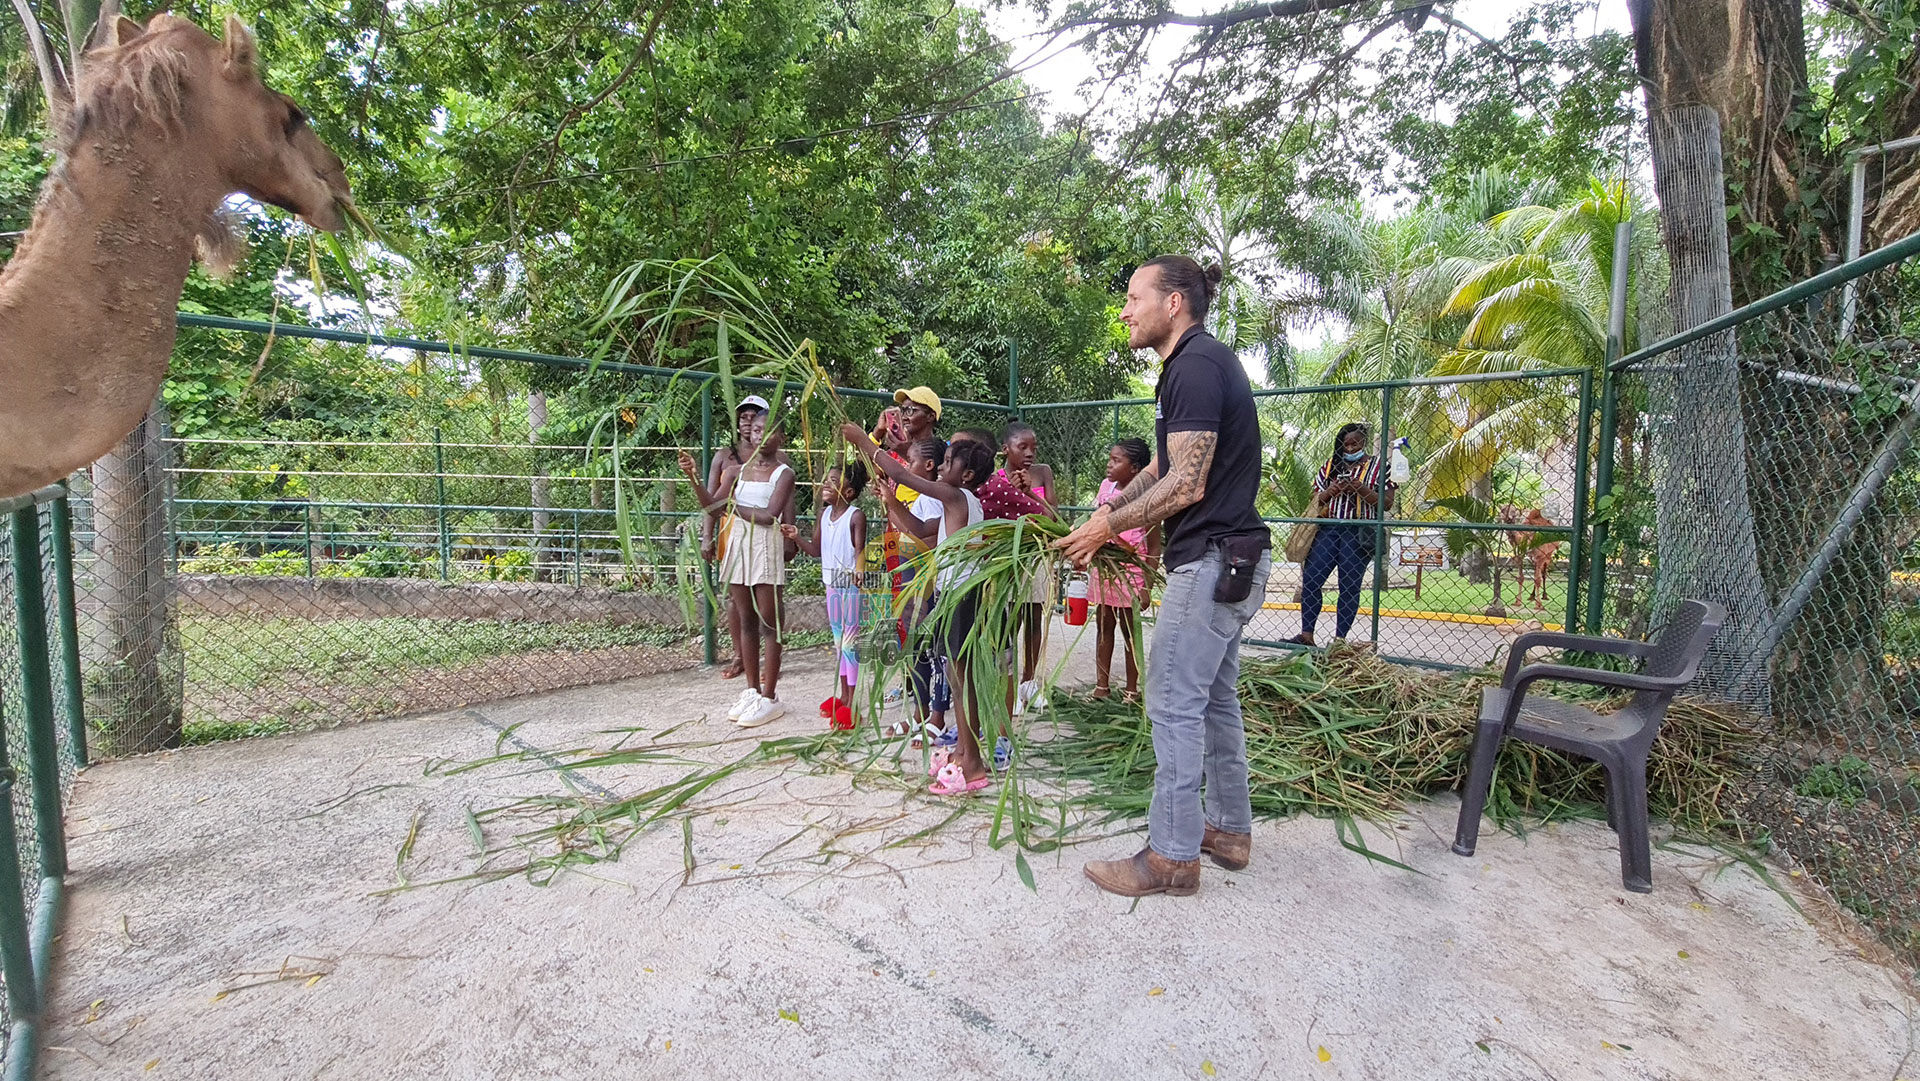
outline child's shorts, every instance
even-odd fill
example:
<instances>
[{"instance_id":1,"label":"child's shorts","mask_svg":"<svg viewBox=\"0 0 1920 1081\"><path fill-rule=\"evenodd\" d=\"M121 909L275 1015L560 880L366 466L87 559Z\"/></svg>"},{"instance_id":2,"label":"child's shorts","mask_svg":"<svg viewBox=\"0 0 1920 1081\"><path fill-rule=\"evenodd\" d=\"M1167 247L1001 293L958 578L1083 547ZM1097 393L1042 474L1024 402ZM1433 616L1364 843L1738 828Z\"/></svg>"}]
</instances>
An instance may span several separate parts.
<instances>
[{"instance_id":1,"label":"child's shorts","mask_svg":"<svg viewBox=\"0 0 1920 1081\"><path fill-rule=\"evenodd\" d=\"M851 685L858 681L857 644L862 628L863 596L859 587L829 587L826 591L827 617L838 657L839 675Z\"/></svg>"}]
</instances>

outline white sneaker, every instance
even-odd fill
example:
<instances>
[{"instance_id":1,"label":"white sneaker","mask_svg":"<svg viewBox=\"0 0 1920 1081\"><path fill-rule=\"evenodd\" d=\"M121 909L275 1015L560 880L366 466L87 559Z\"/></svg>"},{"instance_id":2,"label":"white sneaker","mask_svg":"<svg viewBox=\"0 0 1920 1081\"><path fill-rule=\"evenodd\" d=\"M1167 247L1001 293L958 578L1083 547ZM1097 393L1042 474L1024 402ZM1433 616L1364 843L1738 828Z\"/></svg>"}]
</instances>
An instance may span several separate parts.
<instances>
[{"instance_id":1,"label":"white sneaker","mask_svg":"<svg viewBox=\"0 0 1920 1081\"><path fill-rule=\"evenodd\" d=\"M749 728L762 726L784 715L788 709L784 703L763 696L758 698L754 705L741 715L736 722L740 727Z\"/></svg>"},{"instance_id":2,"label":"white sneaker","mask_svg":"<svg viewBox=\"0 0 1920 1081\"><path fill-rule=\"evenodd\" d=\"M728 710L726 716L729 721L737 721L754 703L761 696L752 687L744 688L737 700Z\"/></svg>"}]
</instances>

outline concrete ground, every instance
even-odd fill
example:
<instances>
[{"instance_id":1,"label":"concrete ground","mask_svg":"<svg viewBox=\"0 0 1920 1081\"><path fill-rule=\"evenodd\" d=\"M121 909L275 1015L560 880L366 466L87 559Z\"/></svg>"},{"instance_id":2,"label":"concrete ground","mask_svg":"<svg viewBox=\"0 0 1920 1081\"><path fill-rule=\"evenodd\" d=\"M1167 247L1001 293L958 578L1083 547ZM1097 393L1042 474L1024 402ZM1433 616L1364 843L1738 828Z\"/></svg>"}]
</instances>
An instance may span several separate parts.
<instances>
[{"instance_id":1,"label":"concrete ground","mask_svg":"<svg viewBox=\"0 0 1920 1081\"><path fill-rule=\"evenodd\" d=\"M536 886L524 878L379 892L473 870L475 845L467 815L527 795L603 790L624 795L685 773L685 765L613 766L561 774L521 759L457 773L447 767L519 748L541 753L661 740L730 739L686 754L717 761L747 752L758 739L812 733L818 722L797 714L749 735L716 720L739 686L696 670L295 736L209 746L92 767L74 788L70 908L55 971L46 1078L542 1079L688 1077L892 1077L1404 1079L1873 1079L1916 1076L1914 1006L1896 973L1865 960L1854 942L1800 914L1758 877L1712 853L1657 849L1653 895L1623 893L1611 833L1588 822L1534 830L1524 839L1490 830L1471 860L1449 853L1454 802L1423 803L1367 837L1420 873L1378 866L1344 849L1323 820L1260 823L1252 868L1234 875L1205 864L1200 895L1129 902L1100 893L1080 875L1080 862L1132 852L1140 835L1109 836L1031 859L1035 890L1022 885L1012 851L985 844L989 804L921 838L952 811L886 766L855 786L848 772L800 766L737 776L705 794L688 833L673 819L633 839L619 857ZM787 698L818 701L827 673L817 653L789 665ZM487 820L488 846L552 819Z\"/></svg>"}]
</instances>

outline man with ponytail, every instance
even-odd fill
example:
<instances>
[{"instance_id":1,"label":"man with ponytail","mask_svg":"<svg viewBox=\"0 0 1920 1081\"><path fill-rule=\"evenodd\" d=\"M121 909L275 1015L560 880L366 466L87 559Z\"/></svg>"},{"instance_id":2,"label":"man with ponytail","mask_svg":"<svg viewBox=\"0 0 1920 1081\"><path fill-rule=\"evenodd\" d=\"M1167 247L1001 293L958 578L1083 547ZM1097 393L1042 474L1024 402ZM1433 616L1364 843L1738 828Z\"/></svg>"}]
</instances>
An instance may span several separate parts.
<instances>
[{"instance_id":1,"label":"man with ponytail","mask_svg":"<svg viewBox=\"0 0 1920 1081\"><path fill-rule=\"evenodd\" d=\"M1148 657L1145 695L1157 762L1147 847L1129 859L1087 863L1086 874L1103 889L1124 896L1196 893L1202 852L1227 869L1245 868L1251 856L1251 813L1243 722L1237 692L1240 642L1246 625L1262 606L1270 563L1270 533L1254 508L1260 480L1261 442L1251 385L1236 355L1204 329L1205 315L1217 292L1221 272L1184 256L1159 256L1132 274L1122 315L1132 348L1155 350L1163 362L1156 388L1156 456L1120 493L1059 543L1071 561L1084 567L1098 548L1128 530L1163 524L1166 583Z\"/></svg>"}]
</instances>

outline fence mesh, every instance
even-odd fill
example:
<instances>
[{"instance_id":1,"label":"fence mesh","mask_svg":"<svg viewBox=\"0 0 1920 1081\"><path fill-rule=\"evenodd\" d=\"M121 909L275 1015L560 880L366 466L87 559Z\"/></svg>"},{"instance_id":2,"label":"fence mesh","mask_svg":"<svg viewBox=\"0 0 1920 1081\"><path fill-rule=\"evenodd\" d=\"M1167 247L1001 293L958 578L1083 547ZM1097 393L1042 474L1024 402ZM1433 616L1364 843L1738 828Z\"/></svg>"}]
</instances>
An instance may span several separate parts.
<instances>
[{"instance_id":1,"label":"fence mesh","mask_svg":"<svg viewBox=\"0 0 1920 1081\"><path fill-rule=\"evenodd\" d=\"M1408 478L1378 522L1369 510L1358 524L1321 523L1317 558L1292 563L1277 555L1263 611L1247 629L1250 641L1281 646L1303 632L1304 587L1318 580L1321 599L1313 630L1320 645L1336 636L1372 643L1386 656L1429 664L1471 668L1495 660L1515 635L1529 629L1562 627L1568 617L1580 452L1588 433L1580 414L1582 378L1574 374L1517 374L1483 381L1423 381L1382 389L1299 388L1288 392L1261 392L1257 399L1266 458L1258 505L1274 531L1276 549L1310 508L1314 476L1334 453L1334 437L1348 423L1365 424L1368 449L1377 453L1383 421L1390 442L1403 439ZM1108 448L1119 438L1154 439L1152 403L1107 404L1030 410L1042 460L1052 462L1068 501L1091 508L1108 466ZM1352 578L1352 624L1340 635L1342 563Z\"/></svg>"},{"instance_id":2,"label":"fence mesh","mask_svg":"<svg viewBox=\"0 0 1920 1081\"><path fill-rule=\"evenodd\" d=\"M1920 738L1916 738L1920 667L1920 455L1911 438L1920 414L1920 364L1913 345L1920 328L1920 271L1909 260L1744 322L1729 333L1635 363L1616 380L1618 428L1613 441L1616 471L1604 542L1611 586L1600 610L1608 630L1639 634L1682 597L1700 596L1726 603L1732 614L1698 690L1745 704L1764 720L1769 735L1743 805L1744 827L1763 833L1910 960L1920 959ZM1850 327L1843 313L1849 291L1859 303Z\"/></svg>"},{"instance_id":3,"label":"fence mesh","mask_svg":"<svg viewBox=\"0 0 1920 1081\"><path fill-rule=\"evenodd\" d=\"M696 499L677 468L676 453L727 454L735 425L718 387L618 370L552 371L348 343L186 327L175 350L175 370L230 370L238 357L253 367L257 382L209 400L178 393L148 422L145 441L97 464L82 499L80 604L88 649L90 711L109 753L132 753L187 742L295 730L649 674L700 662L711 609L724 607L698 559ZM803 423L791 393L781 401L786 452L797 470L797 522L810 527L817 481L838 439L825 410L816 405ZM789 639L802 645L826 638L818 561L800 554L789 563ZM1004 411L954 404L940 417L942 432L972 426L999 433ZM730 651L723 612L710 620L721 656ZM883 403L853 400L849 407L873 417Z\"/></svg>"},{"instance_id":4,"label":"fence mesh","mask_svg":"<svg viewBox=\"0 0 1920 1081\"><path fill-rule=\"evenodd\" d=\"M1745 704L1768 734L1736 827L1766 835L1897 948L1920 960L1920 745L1914 729L1920 649L1920 364L1920 273L1901 263L1856 280L1851 315L1837 286L1601 379L1582 371L1516 372L1365 387L1261 391L1264 469L1259 506L1282 542L1306 510L1340 424L1365 423L1369 450L1391 441L1408 471L1393 507L1345 528L1366 542L1345 636L1411 662L1473 667L1496 661L1519 632L1572 625L1641 638L1684 596L1717 599L1737 610L1698 691ZM104 461L76 504L89 714L111 752L372 717L614 679L698 662L704 626L693 497L674 464L675 450L729 447L731 418L696 387L610 371L507 378L475 366L435 367L383 350L199 329L181 336L186 355L238 352L410 377L398 406L368 396L351 439L307 401L237 427L175 401L170 435L156 421L142 452ZM1063 506L1092 506L1117 438L1153 436L1150 401L1027 407ZM1280 648L1301 631L1312 580L1327 571L1314 630L1321 644L1341 631L1339 558L1277 564L1250 641ZM792 423L787 432L805 523L833 434ZM824 627L816 567L803 556L790 567L789 626L804 638ZM938 430L1002 430L1004 410L950 405ZM724 655L725 619L711 621ZM1594 484L1604 458L1611 489Z\"/></svg>"},{"instance_id":5,"label":"fence mesh","mask_svg":"<svg viewBox=\"0 0 1920 1081\"><path fill-rule=\"evenodd\" d=\"M76 770L66 728L78 705L68 676L69 636L62 624L58 594L60 575L55 515L62 512L52 501L44 501L0 517L0 580L0 726L3 730L15 846L1 857L16 861L25 917L17 927L10 924L0 932L23 943L42 906L42 875L64 871L59 841L43 833L35 809L36 793L50 792L57 806L64 806ZM30 642L36 631L45 647L47 714L36 719L32 714ZM0 1051L4 1051L14 1018L11 996L0 995ZM52 756L32 753L35 731L53 751ZM29 989L30 1000L44 989Z\"/></svg>"}]
</instances>

